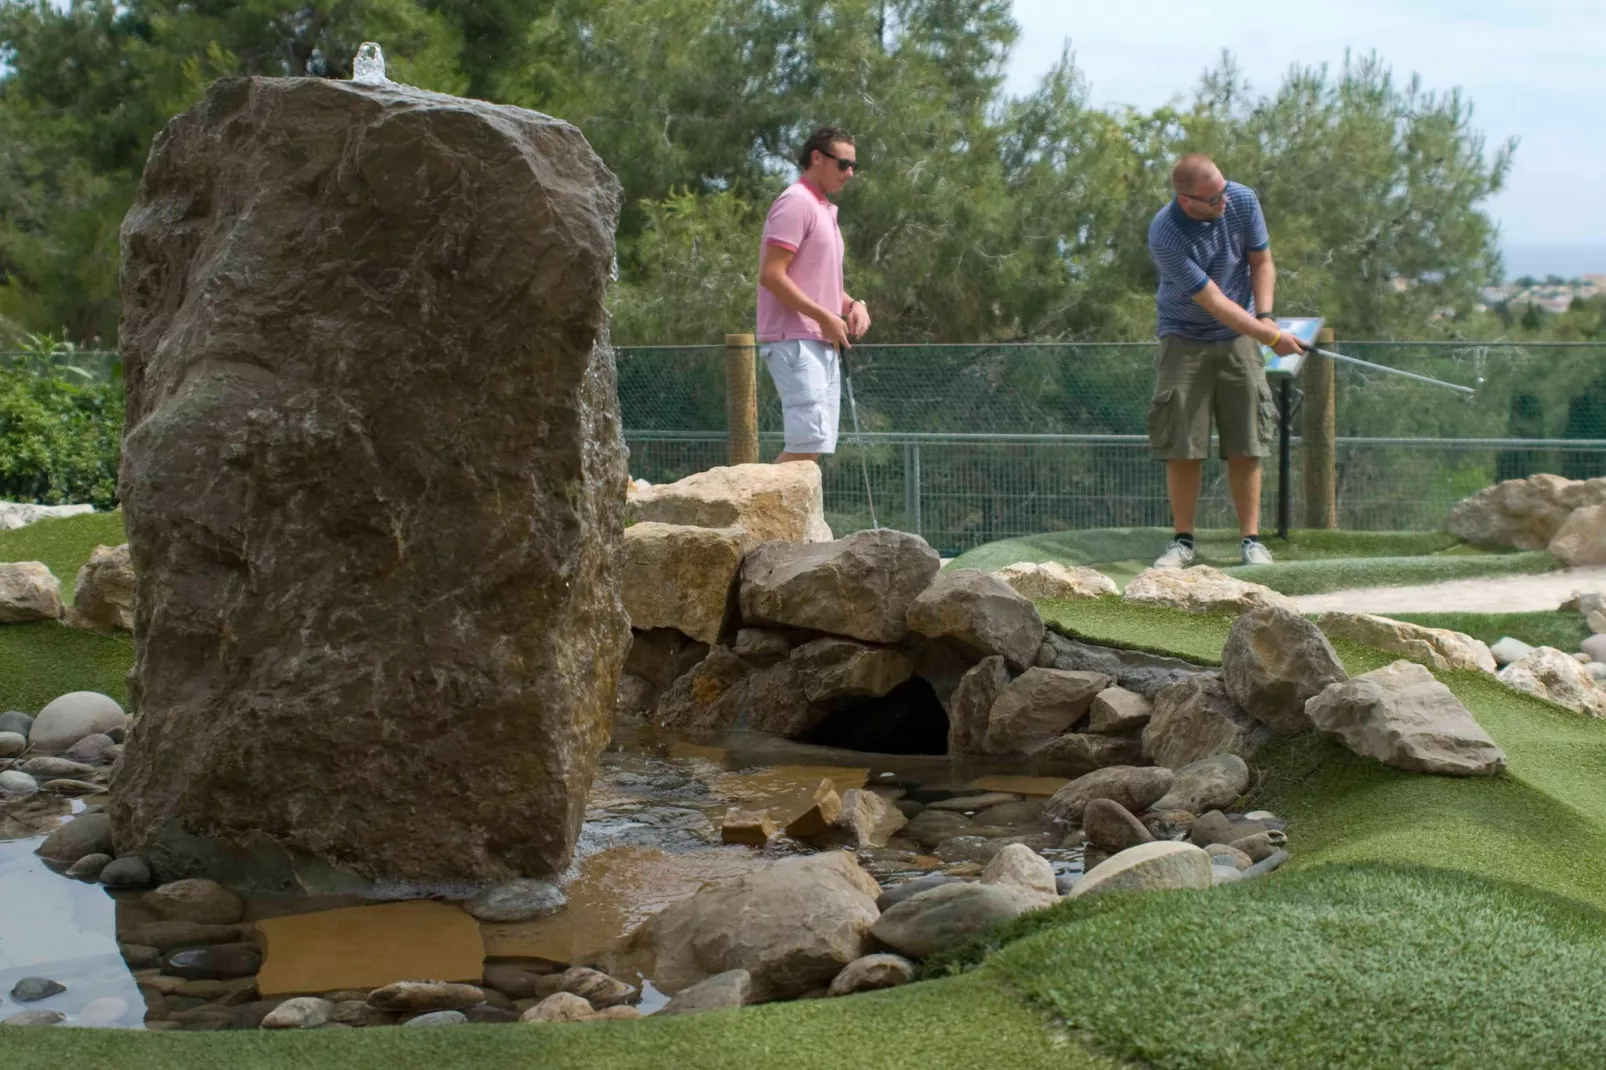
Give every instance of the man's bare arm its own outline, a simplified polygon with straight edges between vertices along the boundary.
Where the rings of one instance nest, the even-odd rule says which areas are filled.
[[[766,241],[763,250],[758,282],[789,310],[812,319],[818,324],[827,341],[839,345],[848,345],[846,325],[842,317],[826,309],[808,297],[787,272],[796,252]]]
[[[1275,286],[1275,265],[1269,247],[1262,250],[1248,252],[1254,303],[1258,313],[1275,310],[1274,296]]]

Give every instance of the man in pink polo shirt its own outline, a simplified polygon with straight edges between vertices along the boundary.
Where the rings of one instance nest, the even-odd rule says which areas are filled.
[[[840,407],[838,350],[868,331],[870,319],[866,303],[848,297],[843,278],[843,241],[837,225],[837,207],[827,198],[840,192],[858,170],[853,138],[841,128],[826,126],[816,131],[803,146],[798,161],[802,177],[775,200],[768,214],[762,237],[757,312],[760,349],[783,404],[785,440],[777,462],[811,460],[835,451]]]

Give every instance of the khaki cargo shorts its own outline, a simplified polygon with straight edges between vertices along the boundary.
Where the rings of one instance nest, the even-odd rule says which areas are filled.
[[[1168,334],[1160,338],[1155,392],[1148,417],[1148,433],[1153,456],[1157,459],[1207,459],[1213,420],[1222,456],[1267,456],[1276,437],[1278,420],[1258,343],[1244,335],[1230,341],[1204,341]]]

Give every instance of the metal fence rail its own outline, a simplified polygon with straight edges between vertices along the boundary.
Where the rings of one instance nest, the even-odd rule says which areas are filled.
[[[854,375],[871,478],[882,523],[918,533],[947,554],[997,539],[1072,528],[1169,525],[1163,467],[1149,459],[1145,426],[1152,387],[1153,345],[861,346],[854,348]],[[1454,502],[1497,480],[1551,470],[1576,478],[1606,475],[1606,345],[1342,343],[1336,347],[1355,357],[1478,388],[1471,399],[1420,382],[1345,365],[1336,369],[1335,485],[1340,528],[1379,530],[1436,530]],[[618,352],[621,401],[633,475],[656,484],[728,461],[721,346],[625,349]],[[844,429],[835,455],[824,462],[827,518],[839,534],[869,526],[856,447]],[[1234,524],[1222,463],[1208,461],[1199,526]],[[766,373],[759,371],[760,455],[780,451],[780,408]],[[1295,434],[1290,459],[1295,523],[1303,515],[1302,440]],[[1263,529],[1273,528],[1276,456],[1269,457],[1263,489]]]

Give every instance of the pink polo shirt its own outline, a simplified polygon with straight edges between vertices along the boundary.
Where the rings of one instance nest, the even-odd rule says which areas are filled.
[[[837,223],[837,208],[809,181],[802,178],[780,194],[770,208],[761,243],[778,245],[796,253],[786,272],[810,298],[828,310],[840,313],[845,289],[843,278],[843,242]],[[758,341],[768,342],[799,338],[822,340],[824,335],[815,320],[787,309],[776,297],[760,284],[757,303]]]

